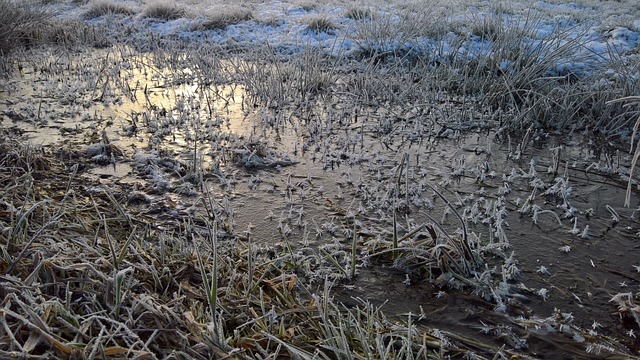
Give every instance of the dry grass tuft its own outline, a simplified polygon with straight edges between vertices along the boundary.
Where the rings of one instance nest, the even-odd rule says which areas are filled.
[[[338,29],[338,25],[333,22],[330,18],[324,15],[318,15],[316,16],[310,16],[307,20],[307,28],[312,31],[319,33],[323,32],[326,33],[330,33],[337,29]]]
[[[471,34],[478,37],[483,41],[489,40],[493,41],[497,40],[499,36],[505,32],[504,26],[502,22],[502,17],[497,15],[493,16],[476,16],[472,17],[471,22],[471,27],[467,31]]]
[[[6,54],[17,47],[35,41],[33,29],[37,29],[47,22],[50,16],[42,5],[31,1],[7,0],[0,0],[0,55]]]
[[[366,8],[358,7],[354,6],[349,8],[346,12],[346,17],[355,20],[363,20],[368,19],[373,20],[374,18],[373,12],[370,9]]]
[[[302,10],[306,11],[308,12],[317,10],[319,7],[319,2],[315,1],[303,1],[298,4]]]
[[[155,18],[165,20],[174,20],[185,16],[186,10],[182,7],[174,3],[166,1],[158,1],[147,4],[143,11],[141,15],[145,18]]]
[[[94,46],[101,47],[110,44],[112,40],[107,32],[101,31],[81,20],[56,19],[48,13],[43,5],[30,1],[22,2],[14,0],[0,0],[0,55],[7,54],[20,47],[31,47],[44,44],[52,44],[66,46],[90,44]]]
[[[82,15],[86,19],[92,19],[103,16],[116,14],[121,15],[132,15],[136,12],[131,8],[123,4],[115,3],[108,0],[97,0],[92,2],[89,6],[89,9]]]
[[[227,26],[236,24],[253,19],[253,13],[249,8],[241,7],[228,6],[215,12],[209,12],[205,14],[203,20],[195,24],[193,30],[204,30],[225,29]]]

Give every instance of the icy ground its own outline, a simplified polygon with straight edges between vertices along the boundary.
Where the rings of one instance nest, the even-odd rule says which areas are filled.
[[[361,2],[317,2],[249,1],[232,5],[206,1],[177,1],[176,5],[185,10],[185,17],[168,21],[143,17],[145,4],[132,0],[110,0],[125,5],[138,12],[132,16],[109,15],[87,20],[95,23],[114,24],[146,29],[158,34],[190,42],[206,41],[227,48],[250,48],[267,44],[285,57],[291,56],[308,47],[322,48],[326,52],[344,58],[354,57],[363,51],[385,51],[404,56],[429,55],[433,61],[445,61],[455,58],[471,58],[493,52],[497,40],[502,49],[505,39],[491,38],[495,28],[518,29],[526,33],[518,46],[537,51],[543,48],[561,49],[569,43],[580,43],[579,49],[559,58],[549,75],[586,74],[599,66],[612,60],[615,65],[638,60],[639,51],[640,9],[633,1],[604,2],[522,1],[498,3],[486,1],[452,1],[444,3],[419,1],[381,2],[376,0]],[[212,14],[239,11],[251,11],[251,19],[219,29],[200,31],[195,29]],[[82,6],[64,3],[51,6],[54,12],[63,18],[82,18],[92,3]],[[311,29],[310,24],[324,20],[330,27],[324,31]],[[517,65],[505,59],[499,63],[504,72]]]

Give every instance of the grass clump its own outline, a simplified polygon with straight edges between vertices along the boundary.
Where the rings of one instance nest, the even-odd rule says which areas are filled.
[[[21,47],[30,47],[40,44],[52,44],[64,46],[83,44],[90,44],[94,46],[104,46],[111,43],[108,34],[80,20],[69,19],[65,20],[55,19],[40,2],[11,0],[0,0],[0,56],[5,55]]]
[[[225,29],[227,26],[236,24],[253,19],[253,12],[249,9],[242,7],[226,7],[221,9],[218,9],[219,11],[207,13],[202,20],[195,25],[193,30],[206,30]]]
[[[321,15],[315,16],[310,17],[307,21],[307,28],[312,31],[318,33],[331,33],[339,28],[329,17]]]
[[[633,173],[637,164],[638,159],[640,159],[640,147],[636,143],[634,151],[634,144],[638,130],[640,127],[640,117],[639,115],[633,126],[633,132],[631,138],[630,153],[633,153],[633,158],[631,166],[629,172],[629,176],[625,198],[625,206],[628,207],[630,206],[631,198],[631,194],[633,186]],[[606,105],[611,105],[617,103],[626,103],[626,107],[630,107],[634,105],[640,105],[640,96],[630,96],[622,98],[609,101]]]
[[[0,55],[6,54],[18,46],[26,44],[35,40],[33,37],[38,34],[32,30],[41,26],[43,22],[47,22],[50,17],[43,6],[31,1],[5,0],[0,0]]]
[[[142,13],[143,18],[155,18],[165,20],[174,20],[183,17],[186,13],[185,9],[177,5],[177,4],[165,1],[158,1],[147,4]]]
[[[356,7],[350,7],[346,12],[346,17],[350,19],[357,20],[373,19],[374,18],[373,14],[370,9],[366,8]]]
[[[103,16],[116,14],[121,15],[132,15],[136,12],[131,8],[123,4],[119,4],[106,0],[96,0],[91,3],[88,10],[82,15],[86,19],[92,19]]]
[[[505,30],[503,26],[501,16],[476,16],[472,18],[471,27],[469,30],[470,34],[478,37],[483,40],[497,40],[500,34],[504,33]]]
[[[320,51],[313,49],[309,49],[299,55],[286,64],[279,63],[277,54],[270,48],[264,48],[256,51],[251,55],[256,58],[265,60],[259,63],[253,63],[241,61],[234,65],[239,77],[250,91],[254,101],[272,107],[278,107],[293,103],[301,99],[307,101],[326,93],[335,85],[337,77],[323,57]]]
[[[304,1],[299,4],[300,8],[305,11],[308,12],[317,10],[319,6],[319,3],[315,1]]]
[[[449,31],[449,21],[443,16],[437,18],[438,10],[430,4],[425,4],[420,6],[412,6],[408,5],[401,7],[397,14],[381,12],[377,14],[370,13],[368,9],[364,14],[361,9],[351,10],[347,16],[357,19],[370,19],[374,21],[358,21],[353,26],[353,30],[350,35],[351,39],[359,46],[359,57],[366,59],[372,58],[401,62],[408,59],[404,56],[410,53],[427,55],[433,53],[432,49],[420,49],[420,42],[415,38],[426,37],[437,39]]]

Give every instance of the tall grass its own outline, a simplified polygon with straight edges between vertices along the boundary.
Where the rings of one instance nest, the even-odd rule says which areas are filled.
[[[427,1],[416,3],[404,3],[398,6],[397,10],[392,12],[383,10],[353,8],[348,11],[347,16],[358,20],[353,26],[352,31],[349,35],[349,39],[355,42],[359,48],[356,56],[366,59],[375,59],[379,61],[392,63],[415,57],[429,57],[433,51],[425,40],[430,39],[438,40],[452,30],[451,22],[440,8],[441,4],[434,1]]]
[[[33,30],[40,27],[49,20],[51,16],[47,12],[45,7],[38,2],[29,0],[24,1],[16,0],[0,0],[0,55],[6,54],[18,46],[23,45],[35,40],[36,34]]]
[[[633,174],[637,164],[638,159],[640,159],[640,147],[636,143],[634,151],[634,144],[636,141],[636,137],[638,133],[638,129],[640,128],[640,117],[639,115],[634,124],[630,142],[630,153],[633,153],[633,156],[628,176],[629,177],[625,197],[625,201],[624,205],[629,208],[631,200],[631,193],[633,186]],[[631,107],[640,105],[640,96],[630,96],[609,101],[607,104],[625,103],[625,107]]]
[[[243,84],[247,87],[248,93],[256,103],[265,104],[269,107],[277,107],[306,104],[312,99],[326,96],[327,92],[331,90],[337,79],[336,69],[332,65],[332,61],[324,57],[318,49],[307,49],[290,61],[284,63],[276,50],[269,46],[250,50],[250,57],[262,60],[256,61],[247,61],[243,59],[233,59],[232,63],[235,72]]]

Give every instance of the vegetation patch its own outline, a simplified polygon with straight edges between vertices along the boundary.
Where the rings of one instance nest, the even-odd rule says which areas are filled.
[[[5,52],[1,66],[6,69],[0,88],[0,358],[237,358],[362,359],[554,357],[558,352],[579,358],[637,358],[637,330],[640,323],[638,280],[639,265],[635,257],[622,255],[640,235],[637,220],[637,144],[640,109],[636,32],[616,25],[603,32],[561,16],[546,18],[560,10],[574,12],[580,5],[534,3],[547,12],[522,14],[515,5],[509,12],[478,2],[473,9],[448,9],[424,1],[376,8],[375,16],[345,7],[337,10],[328,2],[313,2],[313,13],[275,3],[239,5],[197,15],[171,2],[150,2],[141,16],[180,21],[137,21],[121,16],[108,16],[90,21],[53,19],[29,27],[17,45],[30,45],[26,51]],[[170,7],[151,16],[152,5]]]
[[[83,16],[87,19],[93,19],[101,16],[112,15],[133,15],[137,12],[131,8],[123,4],[117,3],[107,0],[96,0],[91,3],[88,8],[85,12]]]
[[[91,358],[102,352],[111,358],[127,355],[165,357],[177,352],[186,357],[233,356],[252,358],[265,354],[311,358],[317,356],[336,357],[347,352],[361,353],[373,358],[406,358],[416,354],[427,354],[435,347],[441,347],[444,334],[389,321],[378,308],[365,301],[348,308],[332,298],[330,282],[320,294],[312,294],[289,265],[304,260],[285,250],[274,258],[270,250],[260,245],[251,236],[229,237],[218,230],[216,201],[208,195],[199,199],[209,212],[197,218],[176,219],[173,230],[160,230],[170,224],[142,214],[136,206],[139,193],[126,187],[119,189],[89,184],[82,170],[86,166],[80,157],[66,162],[45,150],[19,141],[20,134],[3,129],[0,144],[0,203],[6,211],[0,212],[1,240],[0,268],[5,279],[0,295],[5,304],[0,319],[12,336],[0,342],[0,352],[3,356],[24,355],[48,357],[74,357]],[[443,353],[457,353],[472,345],[472,341],[452,334]],[[390,339],[406,345],[389,347],[380,345]],[[41,334],[36,340],[32,339],[33,330]],[[193,224],[186,228],[178,224],[183,222]],[[348,331],[349,336],[334,336]]]
[[[41,5],[31,1],[9,0],[0,0],[0,55],[5,54],[9,52],[17,47],[37,40],[38,33],[33,30],[40,28],[49,21],[51,17]]]
[[[373,20],[374,16],[373,17],[373,13],[369,8],[359,7],[354,6],[349,8],[348,8],[346,12],[346,17],[355,20],[364,20],[368,19]]]
[[[142,16],[146,18],[155,18],[165,20],[174,20],[182,17],[186,14],[186,10],[182,7],[178,5],[174,2],[162,1],[155,1],[147,4],[142,12]]]
[[[326,16],[322,15],[318,15],[316,16],[311,16],[306,20],[307,28],[312,31],[318,33],[330,33],[338,29],[338,25],[334,23],[331,19]]]
[[[227,26],[236,24],[253,19],[253,13],[251,9],[243,7],[226,6],[226,7],[215,10],[208,11],[202,19],[198,19],[194,21],[193,30],[212,30],[217,29],[224,30]]]

